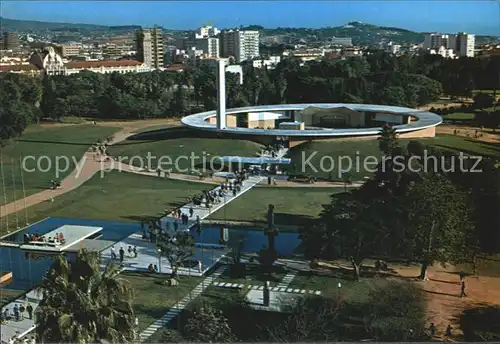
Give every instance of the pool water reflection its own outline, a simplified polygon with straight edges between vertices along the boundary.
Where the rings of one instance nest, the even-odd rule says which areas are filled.
[[[229,232],[229,241],[242,236],[244,242],[243,247],[243,252],[250,253],[254,253],[258,252],[263,248],[268,246],[268,239],[263,230],[261,229],[252,228],[238,229],[231,228],[227,231]],[[282,232],[277,236],[275,238],[275,248],[278,253],[283,256],[290,255],[300,244],[299,234],[290,232]],[[190,231],[197,243],[219,244],[220,236],[220,227],[216,227],[204,226],[199,236],[194,228]]]
[[[0,271],[11,271],[13,275],[12,282],[5,287],[9,289],[28,290],[37,285],[51,265],[54,255],[41,253],[28,253],[18,248],[0,247]],[[58,218],[48,218],[6,238],[4,240],[15,242],[22,242],[25,233],[36,233],[43,235],[63,225],[97,226],[104,228],[101,232],[102,236],[95,240],[102,240],[118,242],[126,238],[132,234],[140,231],[140,224],[138,223]],[[263,247],[267,247],[268,240],[262,229],[251,229],[229,229],[229,240],[242,237],[244,242],[243,252],[253,253],[260,251]],[[283,256],[289,255],[300,245],[299,233],[280,233],[275,239],[275,247],[278,253]],[[220,227],[203,227],[200,236],[194,230],[190,231],[197,243],[204,243],[219,244],[220,236]],[[64,253],[68,259],[74,258],[75,253]]]

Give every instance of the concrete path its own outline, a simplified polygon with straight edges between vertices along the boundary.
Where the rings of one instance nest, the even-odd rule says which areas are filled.
[[[298,294],[308,294],[321,295],[321,291],[317,290],[303,289],[282,287],[276,286],[278,287],[270,287],[269,290],[273,292],[293,293]],[[265,287],[262,285],[241,284],[235,283],[217,282],[213,282],[213,285],[217,287],[229,288],[238,289],[243,289],[245,286],[249,290],[257,290],[262,291]]]
[[[1,342],[8,342],[10,338],[15,337],[21,337],[32,331],[35,327],[34,314],[33,319],[29,319],[27,311],[24,314],[25,318],[19,321],[11,320],[4,324],[0,325],[0,336]],[[33,308],[33,314],[35,313],[41,299],[41,295],[38,295],[36,291],[32,290],[26,294],[27,299],[23,296],[8,304],[1,308],[1,312],[3,313],[5,309],[8,309],[10,314],[13,316],[13,309],[16,303],[19,306],[24,304],[26,306],[28,301]]]
[[[295,277],[297,273],[298,272],[293,272],[285,275],[284,277],[278,285],[279,288],[287,288],[288,286],[292,281]]]
[[[205,290],[211,285],[214,279],[218,277],[226,270],[227,266],[223,265],[216,270],[211,276],[205,278],[204,281],[197,285],[192,291],[169,310],[164,316],[157,320],[147,328],[140,334],[140,342],[144,342],[150,337],[159,329],[165,326],[173,319],[181,313],[187,306]]]

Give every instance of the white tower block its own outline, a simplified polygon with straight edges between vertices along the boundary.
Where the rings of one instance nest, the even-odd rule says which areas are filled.
[[[217,93],[217,109],[216,113],[217,125],[217,129],[222,129],[226,128],[226,102],[225,79],[225,67],[226,69],[225,61],[221,59],[217,61],[216,77]]]

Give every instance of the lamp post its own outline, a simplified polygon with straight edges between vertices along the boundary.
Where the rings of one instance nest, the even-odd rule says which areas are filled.
[[[161,273],[161,249],[159,248],[157,249],[158,259],[158,265],[159,273]]]
[[[341,293],[341,288],[342,286],[340,282],[338,282],[337,289],[337,295],[338,303],[340,303]]]

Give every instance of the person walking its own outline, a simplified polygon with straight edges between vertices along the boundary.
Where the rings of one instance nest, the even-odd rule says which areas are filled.
[[[466,289],[465,283],[465,279],[463,279],[463,281],[462,279],[460,283],[461,287],[461,290],[460,297],[465,297],[467,296],[465,292],[465,287]]]
[[[190,207],[189,211],[190,217],[193,217],[194,213],[194,211],[192,207]]]
[[[429,333],[431,337],[434,337],[436,334],[436,327],[434,323],[435,322],[431,322],[430,326],[429,327]]]
[[[18,304],[15,304],[14,308],[13,309],[15,320],[18,321],[20,320],[19,308]]]
[[[116,260],[117,258],[116,253],[113,245],[110,250],[111,252],[111,258],[112,260]]]
[[[447,337],[451,337],[452,335],[452,331],[453,329],[451,325],[449,324],[446,329],[445,332],[445,336]]]
[[[124,254],[125,252],[122,246],[119,251],[120,258],[120,262],[123,262],[124,260]]]
[[[19,308],[20,314],[21,321],[22,320],[24,320],[24,317],[25,307],[22,303]]]
[[[137,258],[138,253],[137,252],[137,247],[135,246],[134,245],[133,250],[134,258]]]
[[[28,304],[26,308],[28,315],[30,320],[33,320],[33,309],[32,305],[28,302]]]
[[[133,257],[133,250],[131,246],[129,245],[128,249],[128,253],[131,258]]]

